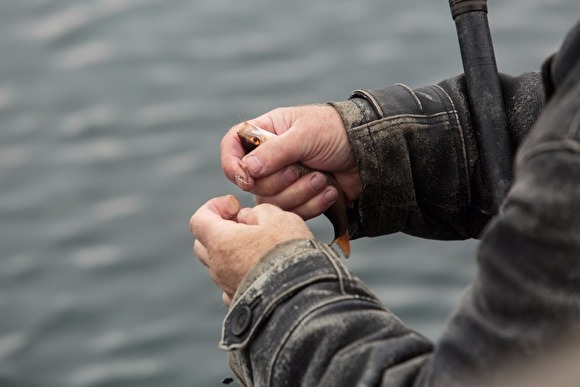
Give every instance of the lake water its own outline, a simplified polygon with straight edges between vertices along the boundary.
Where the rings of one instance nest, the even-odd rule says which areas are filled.
[[[462,72],[455,32],[446,1],[336,1],[102,0],[28,0],[0,2],[0,385],[24,387],[167,386],[218,386],[223,378],[231,376],[224,353],[217,349],[221,321],[227,309],[221,305],[221,295],[191,251],[192,240],[187,225],[192,212],[212,196],[235,193],[248,205],[252,200],[223,177],[219,162],[219,140],[231,125],[279,106],[346,99],[351,89],[403,82],[418,87]],[[409,325],[432,339],[437,338],[452,307],[475,274],[476,241],[452,242],[426,241],[398,234],[385,237],[355,241],[348,265]],[[490,3],[490,18],[500,71],[515,74],[540,68],[543,58],[555,51],[568,28],[578,19],[580,6],[577,0],[540,1],[521,0]],[[325,240],[331,238],[330,224],[322,218],[309,221],[316,235]]]

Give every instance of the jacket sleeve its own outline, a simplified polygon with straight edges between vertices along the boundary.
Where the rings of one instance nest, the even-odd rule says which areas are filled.
[[[488,183],[481,178],[478,145],[471,120],[463,76],[458,76],[434,85],[415,89],[399,84],[379,89],[354,91],[348,101],[331,103],[342,117],[357,159],[363,186],[360,197],[354,204],[350,215],[350,234],[353,238],[382,235],[401,231],[416,236],[434,239],[464,239],[477,237],[494,213],[483,204],[482,196]],[[511,148],[517,149],[539,115],[545,102],[541,73],[526,73],[516,77],[501,74],[501,82],[507,114]]]
[[[244,386],[339,386],[380,385],[391,386],[408,386],[428,359],[434,347],[427,339],[410,330],[377,299],[358,278],[351,273],[329,247],[314,240],[296,240],[280,245],[268,254],[248,275],[236,293],[223,326],[221,348],[228,350],[230,367]]]

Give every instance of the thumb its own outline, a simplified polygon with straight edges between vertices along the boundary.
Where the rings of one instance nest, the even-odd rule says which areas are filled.
[[[294,130],[290,130],[280,135],[270,138],[247,155],[241,160],[242,164],[246,166],[248,171],[252,177],[262,177],[267,176],[288,166],[302,160],[304,156],[304,147],[300,146],[300,141],[297,141],[297,132]]]
[[[190,220],[190,231],[202,244],[206,245],[208,237],[212,232],[218,231],[223,225],[223,221],[234,221],[241,207],[240,203],[236,197],[232,195],[228,195],[212,199],[207,202],[194,213]]]
[[[220,197],[214,198],[207,202],[208,209],[212,212],[218,215],[223,219],[228,220],[234,220],[241,207],[241,205],[238,199],[233,195],[226,195]]]

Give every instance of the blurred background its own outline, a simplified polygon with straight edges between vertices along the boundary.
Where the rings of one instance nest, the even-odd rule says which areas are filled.
[[[192,253],[188,222],[190,215],[209,198],[233,192],[248,206],[252,200],[223,177],[219,161],[219,140],[230,126],[280,106],[346,99],[352,89],[403,82],[415,88],[462,72],[457,40],[447,1],[273,0],[28,0],[0,2],[0,386],[50,387],[157,386],[216,386],[232,375],[217,344],[225,311],[220,294]],[[410,326],[436,341],[453,306],[476,273],[476,241],[450,242],[426,241],[399,234],[354,242],[349,266]],[[555,51],[566,32],[579,17],[578,0],[490,1],[490,21],[500,71],[515,74],[540,68],[543,58]],[[322,217],[308,222],[320,239],[331,240],[331,224]]]

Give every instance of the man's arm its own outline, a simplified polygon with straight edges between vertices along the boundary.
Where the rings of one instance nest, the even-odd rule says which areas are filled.
[[[557,69],[559,63],[569,63],[567,73],[553,79],[557,90],[532,133],[518,151],[515,183],[507,198],[502,213],[493,220],[483,234],[478,255],[481,270],[474,284],[458,306],[439,343],[434,347],[424,338],[405,327],[399,319],[382,306],[371,292],[341,264],[340,260],[327,246],[309,239],[288,241],[275,247],[246,275],[236,292],[224,324],[221,347],[230,351],[230,366],[245,385],[305,385],[338,386],[368,385],[397,386],[443,386],[488,385],[494,380],[505,384],[505,378],[494,378],[539,356],[544,363],[561,344],[578,343],[580,314],[580,159],[580,63],[577,50],[564,50],[549,67]],[[576,47],[580,41],[572,38],[563,47]],[[350,129],[363,125],[345,120],[346,127]],[[579,23],[571,36],[580,37]],[[352,108],[363,112],[372,105]],[[343,117],[361,117],[359,113],[346,116],[343,111]],[[515,147],[520,141],[512,134]],[[558,63],[559,56],[567,61]]]
[[[304,239],[287,242],[270,251],[246,277],[238,289],[224,324],[221,347],[230,351],[230,366],[245,385],[308,386],[439,386],[492,385],[516,367],[522,366],[578,338],[580,314],[580,203],[580,68],[577,66],[572,84],[547,110],[518,154],[515,183],[506,201],[504,210],[483,233],[479,251],[480,273],[458,307],[437,346],[407,328],[347,269],[327,246],[312,240]]]
[[[446,385],[452,373],[477,374],[493,378],[492,370],[505,373],[527,362],[540,359],[548,368],[559,366],[552,354],[571,349],[577,352],[580,335],[580,57],[577,50],[574,63],[555,94],[516,156],[515,181],[506,201],[501,215],[493,219],[483,234],[479,252],[479,275],[450,322],[436,352],[432,363],[420,380],[428,385]],[[580,39],[580,24],[575,29]],[[490,385],[480,380],[481,385]]]

